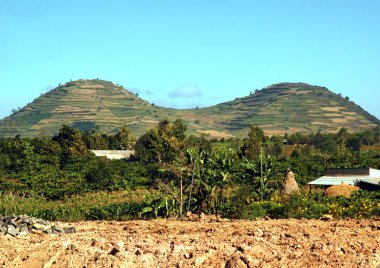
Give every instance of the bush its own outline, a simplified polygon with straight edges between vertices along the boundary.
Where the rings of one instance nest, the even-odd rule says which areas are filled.
[[[294,194],[285,202],[283,204],[282,212],[282,216],[286,218],[298,218],[296,219],[305,218],[310,219],[315,218],[319,218],[328,213],[329,211],[329,206],[325,203],[323,201],[320,194],[312,196],[308,196],[307,194]]]
[[[251,219],[261,218],[267,215],[267,211],[263,208],[263,204],[260,202],[256,202],[248,205],[244,206],[240,216],[241,219],[246,219],[253,220]]]

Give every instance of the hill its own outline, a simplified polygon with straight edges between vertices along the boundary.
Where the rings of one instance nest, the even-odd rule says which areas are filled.
[[[261,90],[257,90],[248,96],[202,109],[174,109],[159,107],[140,98],[135,94],[112,82],[101,80],[78,80],[63,84],[38,98],[10,116],[0,121],[0,136],[36,136],[42,133],[50,135],[55,134],[63,124],[85,125],[94,122],[101,132],[115,132],[120,125],[127,124],[133,133],[138,136],[145,132],[148,127],[165,118],[171,119],[180,118],[189,122],[189,129],[191,133],[205,132],[217,137],[245,136],[251,123],[257,124],[268,134],[276,134],[317,131],[336,132],[340,127],[345,127],[352,131],[356,131],[366,129],[380,125],[380,121],[353,102],[334,93],[323,87],[314,86],[302,83],[281,83],[272,85]]]

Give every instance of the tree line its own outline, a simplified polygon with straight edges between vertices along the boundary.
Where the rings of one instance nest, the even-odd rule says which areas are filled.
[[[284,172],[290,168],[295,174],[298,184],[304,185],[322,175],[325,168],[343,168],[366,167],[380,168],[380,150],[371,150],[380,144],[380,127],[356,133],[351,133],[343,127],[337,134],[318,133],[268,136],[256,125],[251,126],[247,136],[243,139],[212,139],[203,133],[198,136],[187,135],[187,122],[178,119],[174,121],[162,120],[136,140],[125,124],[114,134],[98,133],[95,128],[81,131],[73,126],[64,125],[54,137],[41,136],[32,138],[24,138],[17,136],[13,138],[0,138],[0,192],[9,191],[29,196],[42,196],[47,199],[60,199],[89,192],[144,188],[150,189],[152,194],[146,197],[148,204],[141,213],[156,215],[175,216],[182,215],[187,211],[234,215],[249,203],[260,200],[261,195],[266,201],[273,198],[282,185]],[[91,153],[91,149],[113,149],[118,150],[135,149],[135,154],[131,159],[117,160],[96,157]],[[364,150],[363,146],[367,146],[369,150]]]

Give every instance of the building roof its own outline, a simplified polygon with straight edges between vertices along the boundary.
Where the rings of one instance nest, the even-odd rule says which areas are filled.
[[[312,185],[322,185],[326,186],[343,184],[354,185],[361,181],[368,183],[377,184],[380,182],[380,170],[369,168],[363,169],[334,169],[326,170],[325,175],[307,184]]]
[[[379,185],[380,187],[380,178],[375,178],[371,179],[361,179],[360,182],[371,184],[375,185]]]
[[[132,157],[130,156],[134,154],[134,150],[91,150],[96,156],[101,157],[106,157],[109,159],[122,159]]]

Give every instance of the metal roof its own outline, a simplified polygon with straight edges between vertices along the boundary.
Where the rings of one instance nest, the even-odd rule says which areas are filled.
[[[109,159],[121,159],[128,158],[132,155],[134,154],[134,150],[91,150],[96,156],[101,157],[106,157]]]
[[[370,184],[376,185],[380,185],[380,178],[373,178],[369,179],[362,179],[359,181],[364,182]]]
[[[355,183],[359,178],[357,177],[334,177],[324,176],[322,177],[317,179],[313,181],[308,183],[310,185],[336,185],[345,184],[354,185]]]
[[[369,171],[369,175],[357,175],[353,174],[344,176],[345,175],[335,176],[323,176],[315,180],[308,183],[310,185],[336,185],[345,184],[354,185],[358,182],[361,181],[373,184],[377,184],[380,183],[380,170],[370,168]]]

